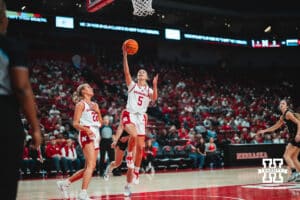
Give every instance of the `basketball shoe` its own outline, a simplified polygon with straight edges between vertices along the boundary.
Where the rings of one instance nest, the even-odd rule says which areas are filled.
[[[297,172],[293,172],[288,179],[287,182],[292,182],[296,180],[297,176],[299,176],[299,173]]]
[[[61,181],[57,181],[57,184],[58,188],[62,194],[64,198],[69,198],[69,190],[68,192],[70,184],[66,181],[64,180],[59,180]]]
[[[297,175],[295,179],[295,183],[296,181],[297,183],[300,182],[300,173],[297,173]]]
[[[124,195],[125,197],[129,197],[131,194],[130,188],[127,184],[124,188]]]
[[[110,177],[110,172],[111,174],[110,169],[110,164],[108,164],[104,172],[103,177],[105,181],[108,181]]]
[[[135,184],[139,184],[140,180],[139,182],[139,172],[136,172],[134,169],[133,176],[133,183]]]
[[[93,200],[91,199],[90,199],[88,195],[86,190],[81,190],[81,191],[78,196],[79,198],[79,200]]]

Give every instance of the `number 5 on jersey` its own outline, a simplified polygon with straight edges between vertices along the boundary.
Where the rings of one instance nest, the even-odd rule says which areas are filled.
[[[139,96],[138,99],[137,105],[140,106],[142,106],[143,101],[142,103],[142,101],[144,97],[143,96]]]

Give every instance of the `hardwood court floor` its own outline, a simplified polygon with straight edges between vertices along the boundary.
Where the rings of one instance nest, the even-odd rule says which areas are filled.
[[[200,170],[181,172],[182,171],[150,174],[141,174],[140,185],[132,185],[132,194],[131,198],[124,198],[123,194],[123,190],[125,182],[125,176],[111,176],[110,180],[106,181],[99,177],[93,177],[92,181],[89,187],[88,192],[92,199],[102,200],[103,199],[109,200],[116,199],[143,199],[151,200],[166,199],[164,200],[187,199],[199,200],[206,199],[227,199],[244,199],[249,200],[253,199],[257,200],[282,199],[286,200],[290,199],[295,200],[300,200],[300,184],[293,183],[287,184],[261,184],[262,180],[262,175],[258,174],[258,168],[238,168],[234,169]],[[24,180],[19,182],[18,196],[17,200],[35,200],[44,199],[59,200],[63,199],[62,194],[57,190],[56,181],[60,179],[41,179],[39,180]],[[78,193],[80,189],[81,180],[71,185],[70,192],[71,199],[76,199]]]

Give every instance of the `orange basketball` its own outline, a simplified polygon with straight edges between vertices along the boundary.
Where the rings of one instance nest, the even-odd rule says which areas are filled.
[[[138,47],[138,42],[136,40],[132,39],[127,39],[129,40],[124,41],[124,43],[126,51],[129,55],[133,55],[137,53],[139,46]]]

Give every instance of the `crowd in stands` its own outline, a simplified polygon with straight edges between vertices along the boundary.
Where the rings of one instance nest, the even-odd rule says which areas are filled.
[[[203,73],[200,68],[186,67],[176,64],[162,64],[146,62],[142,64],[136,63],[131,65],[132,75],[141,67],[146,69],[151,77],[159,72],[159,97],[157,102],[152,103],[149,112],[150,119],[147,129],[147,140],[151,141],[145,150],[143,166],[149,170],[152,166],[154,157],[162,152],[165,147],[173,148],[178,145],[185,150],[189,158],[193,160],[192,167],[197,168],[202,168],[206,166],[218,165],[219,145],[227,143],[241,144],[250,143],[254,144],[267,143],[285,143],[288,138],[287,130],[283,128],[276,132],[262,135],[256,135],[257,131],[273,124],[279,117],[277,106],[281,98],[288,95],[289,86],[279,82],[269,86],[262,85],[251,82],[247,83],[243,80],[239,81],[219,77],[213,74]],[[94,100],[100,104],[102,116],[109,116],[111,128],[115,130],[119,122],[119,116],[126,103],[127,90],[124,79],[121,59],[116,62],[105,63],[100,62],[80,68],[75,68],[71,61],[37,58],[31,61],[31,80],[37,103],[38,111],[44,138],[44,142],[39,150],[33,149],[31,144],[30,129],[26,124],[26,120],[23,120],[27,134],[24,150],[23,160],[21,169],[22,173],[35,173],[41,170],[52,171],[56,173],[66,173],[70,174],[84,165],[84,158],[81,150],[77,142],[77,132],[72,126],[72,119],[74,107],[72,100],[72,94],[77,86],[84,82],[88,82],[95,90]]]

